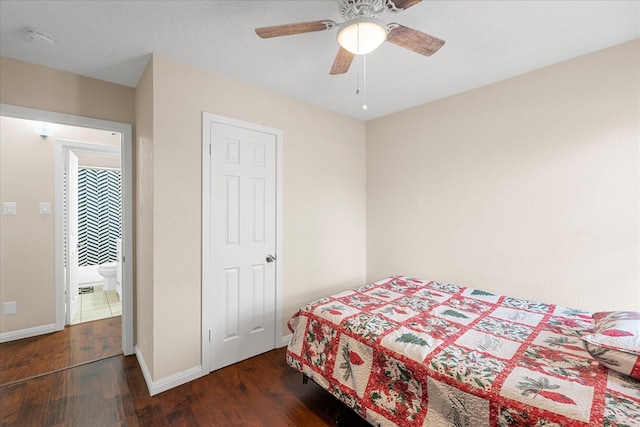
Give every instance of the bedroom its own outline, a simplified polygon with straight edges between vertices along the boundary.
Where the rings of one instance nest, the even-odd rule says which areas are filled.
[[[206,111],[284,130],[283,321],[308,300],[396,273],[449,281],[501,293],[588,309],[640,309],[638,229],[638,39],[408,110],[365,122],[155,54],[135,90],[2,58],[0,99],[1,103],[136,124],[136,191],[149,196],[154,212],[136,218],[136,344],[148,365],[151,383],[177,377],[201,365],[200,163],[201,111]],[[94,103],[95,96],[112,98],[112,103]],[[145,151],[145,141],[153,141],[152,152]],[[175,312],[180,313],[180,323],[173,321]]]

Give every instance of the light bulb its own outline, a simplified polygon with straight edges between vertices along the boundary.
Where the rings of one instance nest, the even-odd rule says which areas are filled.
[[[338,42],[341,47],[354,54],[359,55],[363,55],[371,52],[381,45],[386,40],[387,34],[387,29],[382,22],[374,18],[360,17],[344,23],[340,26],[337,36]]]

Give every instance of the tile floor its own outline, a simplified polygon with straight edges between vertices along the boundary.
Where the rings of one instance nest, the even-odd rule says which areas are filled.
[[[122,313],[122,307],[121,302],[115,290],[111,291],[102,291],[102,284],[86,284],[81,287],[94,286],[94,291],[91,293],[85,293],[80,295],[79,307],[75,317],[70,324],[75,324],[111,317],[120,316]]]

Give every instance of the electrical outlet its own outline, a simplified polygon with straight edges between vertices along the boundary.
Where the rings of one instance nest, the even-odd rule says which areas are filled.
[[[17,303],[16,301],[12,301],[10,302],[5,302],[3,305],[3,314],[6,315],[16,314],[17,312]]]

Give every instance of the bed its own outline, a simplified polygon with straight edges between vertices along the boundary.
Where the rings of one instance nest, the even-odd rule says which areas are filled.
[[[394,276],[359,288],[317,300],[301,308],[290,320],[288,325],[293,334],[286,352],[287,363],[325,389],[374,426],[640,426],[640,381],[636,380],[640,371],[638,338],[617,333],[605,338],[626,339],[631,351],[619,348],[630,359],[613,371],[616,361],[608,357],[615,347],[602,347],[586,342],[584,338],[595,334],[592,313],[554,305],[497,295],[477,289],[401,276]]]

